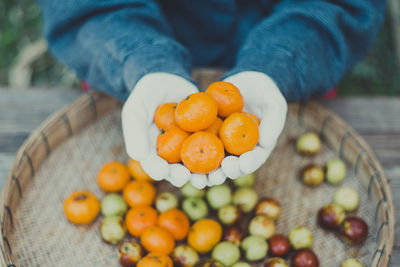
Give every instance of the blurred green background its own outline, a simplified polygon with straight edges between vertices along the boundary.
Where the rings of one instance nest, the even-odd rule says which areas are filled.
[[[33,0],[2,0],[0,4],[0,87],[15,86],[30,86],[51,87],[57,85],[57,87],[77,87],[79,82],[74,73],[65,66],[57,62],[46,49],[45,44],[41,39],[41,21],[40,12]],[[368,54],[343,80],[338,86],[340,95],[391,95],[400,94],[400,64],[396,61],[400,58],[396,54],[396,47],[394,35],[395,27],[393,16],[399,10],[388,15],[384,25],[379,33],[374,45]]]

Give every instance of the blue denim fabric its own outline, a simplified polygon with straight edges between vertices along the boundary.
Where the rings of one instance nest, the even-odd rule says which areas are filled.
[[[74,69],[79,77],[88,81],[91,86],[114,96],[122,100],[126,99],[135,84],[143,75],[153,72],[167,72],[180,75],[190,80],[190,73],[192,66],[211,67],[222,67],[230,69],[226,76],[243,71],[250,70],[263,72],[273,78],[288,101],[300,100],[325,91],[335,85],[343,76],[365,53],[372,42],[383,20],[386,4],[386,0],[205,0],[68,0],[64,1],[46,0],[37,0],[44,16],[44,32],[53,53],[62,61]]]

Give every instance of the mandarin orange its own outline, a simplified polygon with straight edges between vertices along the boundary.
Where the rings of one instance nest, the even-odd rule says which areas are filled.
[[[206,93],[215,99],[218,105],[218,115],[222,117],[226,117],[235,112],[241,112],[244,106],[244,101],[242,96],[238,88],[231,83],[222,81],[218,81],[213,83],[207,88]]]
[[[240,155],[244,153],[253,149],[257,145],[259,137],[259,133],[258,126],[254,119],[245,114],[241,113],[233,113],[226,118],[223,123],[221,127],[219,132],[219,136],[224,144],[225,150],[231,154],[236,155]]]
[[[183,144],[181,150],[181,159],[184,164],[191,172],[202,173],[208,173],[218,168],[220,165],[225,155],[224,151],[224,147],[221,141],[218,137],[213,134],[208,132],[201,131],[193,134],[186,139]]]
[[[217,118],[218,106],[216,102],[212,97],[207,94],[203,92],[197,92],[199,93],[192,94],[188,96],[179,103],[176,109],[175,114],[175,119],[177,124],[184,130],[190,132],[194,132],[202,130],[208,128],[215,120]]]

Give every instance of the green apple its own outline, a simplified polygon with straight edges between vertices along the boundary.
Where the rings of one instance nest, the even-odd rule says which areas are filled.
[[[244,186],[249,187],[253,186],[255,181],[255,177],[254,173],[252,173],[242,176],[239,177],[233,180],[235,186],[239,187],[243,187]]]
[[[268,248],[268,244],[266,240],[262,237],[253,235],[249,235],[251,236],[246,237],[241,244],[242,249],[244,250],[246,259],[250,261],[255,261],[263,259],[267,256]]]
[[[240,258],[240,251],[238,247],[232,243],[227,241],[223,241],[223,242],[218,243],[214,248],[212,252],[212,258],[220,262],[226,266],[230,266],[237,262]]]
[[[240,187],[234,192],[233,197],[233,204],[237,205],[242,211],[246,213],[252,211],[257,203],[258,201],[258,196],[257,192],[253,189],[249,187]]]
[[[118,194],[114,193],[105,196],[101,201],[101,212],[105,217],[112,216],[123,216],[126,212],[128,208],[128,207],[122,196]]]
[[[184,197],[203,197],[205,194],[205,190],[203,189],[198,189],[195,187],[189,182],[188,182],[180,189],[181,193]]]
[[[206,195],[208,202],[213,209],[218,209],[231,203],[232,201],[232,194],[231,189],[228,185],[224,184],[220,185],[218,185],[214,186],[207,190]]]
[[[161,213],[165,211],[170,209],[175,208],[178,206],[178,198],[173,193],[169,192],[164,192],[160,194],[159,194],[156,199],[155,202],[156,209]]]
[[[196,221],[200,219],[205,218],[208,214],[208,207],[205,201],[201,198],[194,197],[190,197],[185,199],[182,204],[182,208],[183,210],[188,216],[191,220]]]

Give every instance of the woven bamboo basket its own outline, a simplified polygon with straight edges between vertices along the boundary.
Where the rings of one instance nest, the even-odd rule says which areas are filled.
[[[390,187],[380,164],[365,141],[350,127],[334,114],[313,101],[300,104],[290,104],[286,126],[276,148],[268,160],[256,173],[256,187],[260,195],[272,196],[280,201],[283,211],[277,222],[277,231],[286,234],[293,226],[304,225],[312,229],[314,236],[314,249],[319,257],[322,266],[339,266],[341,261],[349,257],[359,258],[365,266],[382,267],[388,265],[394,240],[394,228],[395,220],[393,203]],[[101,241],[98,231],[99,219],[90,225],[77,227],[67,222],[63,214],[62,202],[73,190],[84,189],[92,191],[100,198],[103,194],[96,184],[95,179],[98,170],[103,163],[112,160],[127,161],[120,126],[120,115],[121,103],[101,93],[93,92],[84,95],[67,108],[60,111],[53,115],[32,133],[18,152],[2,193],[0,213],[1,223],[0,262],[1,266],[15,267],[28,266],[118,266],[116,248]],[[334,234],[323,231],[316,224],[316,212],[323,205],[330,202],[337,187],[325,184],[315,189],[311,189],[301,184],[297,178],[299,169],[310,162],[322,164],[331,157],[341,157],[347,163],[348,173],[343,185],[355,188],[360,194],[360,207],[355,213],[365,219],[370,229],[368,239],[364,245],[355,247],[346,245]],[[308,130],[314,130],[320,134],[324,144],[322,153],[312,158],[302,157],[295,152],[293,141],[297,136]],[[202,89],[220,76],[221,72],[213,70],[198,70],[193,74]],[[164,183],[159,183],[158,190],[176,190]]]

